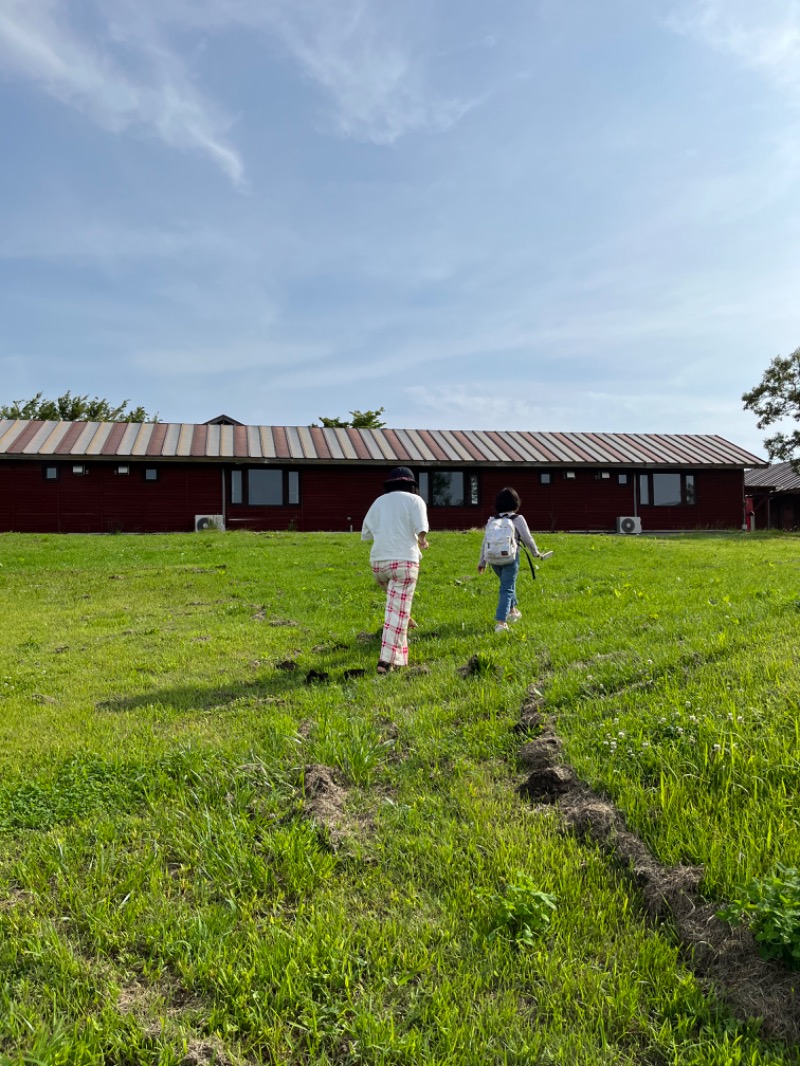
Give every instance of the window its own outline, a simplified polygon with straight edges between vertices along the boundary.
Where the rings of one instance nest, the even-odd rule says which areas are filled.
[[[81,463],[74,463],[72,466],[72,474],[75,476],[84,476],[88,473],[88,469],[86,464]]]
[[[44,465],[42,469],[43,478],[46,480],[58,480],[58,467],[54,465]]]
[[[262,468],[232,469],[230,476],[230,501],[232,505],[265,506],[298,506],[300,502],[300,476],[297,470],[286,471],[279,468]]]
[[[118,464],[115,469],[115,473],[118,475],[129,475],[130,471],[130,467],[129,464]]]
[[[545,485],[551,484],[552,480],[552,476],[551,472],[547,471],[539,471],[539,480],[540,484]]]
[[[686,506],[696,505],[696,497],[695,478],[694,474],[686,474],[674,472],[639,473],[639,501],[642,506],[659,506],[663,507]]]
[[[144,479],[147,481],[157,481],[159,474],[158,469],[153,467],[147,467],[144,471]]]
[[[629,480],[629,475],[626,473],[619,473],[617,476],[617,480],[619,485],[627,485]]]
[[[597,471],[596,478],[600,480],[609,480],[611,476],[610,471]]]
[[[564,473],[564,478],[568,480],[572,480],[576,479],[576,472],[573,470],[565,470]]]
[[[428,505],[435,507],[449,507],[478,506],[480,502],[479,476],[475,473],[468,474],[463,471],[423,471],[418,474],[418,482],[421,496]]]

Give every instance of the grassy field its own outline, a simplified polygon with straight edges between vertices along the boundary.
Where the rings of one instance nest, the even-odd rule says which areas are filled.
[[[540,537],[555,552],[534,581],[520,571],[522,620],[506,636],[493,633],[496,579],[475,574],[480,535],[432,535],[417,594],[410,671],[379,679],[374,673],[383,602],[367,566],[367,548],[353,535],[213,534],[135,538],[0,535],[0,1062],[111,1066],[199,1064],[542,1064],[762,1066],[800,1062],[797,1049],[767,1040],[756,1021],[733,1018],[722,996],[695,977],[670,928],[647,922],[633,882],[602,851],[563,832],[557,811],[527,803],[517,791],[525,776],[514,728],[531,685],[541,691],[570,763],[582,780],[615,803],[660,862],[703,864],[703,894],[721,904],[780,865],[800,867],[799,738],[800,554],[796,537],[731,535],[693,538]],[[474,655],[478,669],[466,678],[457,670]]]

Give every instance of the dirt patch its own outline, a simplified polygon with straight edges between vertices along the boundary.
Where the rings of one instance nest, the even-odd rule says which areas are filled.
[[[378,639],[382,634],[382,630],[375,632],[362,631],[357,634],[356,639],[358,643],[370,643]]]
[[[310,818],[326,830],[332,846],[336,847],[348,834],[347,819],[345,813],[347,791],[336,782],[334,769],[320,764],[310,764],[304,768],[303,789],[305,800],[305,811]]]
[[[752,933],[744,927],[733,928],[716,916],[721,904],[708,903],[698,891],[703,874],[702,866],[666,866],[658,862],[641,839],[627,829],[622,813],[610,802],[582,783],[572,768],[561,761],[561,745],[552,720],[544,715],[544,697],[530,693],[522,710],[528,724],[536,715],[541,734],[521,748],[520,759],[530,772],[518,791],[529,800],[557,807],[566,829],[600,847],[626,875],[632,878],[643,899],[647,914],[653,922],[670,922],[679,938],[687,963],[701,982],[711,986],[740,1020],[762,1019],[762,1036],[795,1045],[800,1041],[800,976],[762,958]]]
[[[312,669],[307,672],[305,679],[305,684],[310,685],[318,683],[325,683],[330,680],[330,676],[328,672]]]
[[[298,664],[295,660],[288,659],[280,661],[276,665],[276,669],[289,672],[294,671],[298,668]]]
[[[456,672],[464,678],[469,677],[481,672],[482,667],[480,659],[478,655],[473,655],[466,664],[457,668]]]
[[[222,1043],[213,1038],[202,1040],[189,1041],[186,1053],[180,1061],[180,1066],[234,1066],[233,1060],[228,1056]]]

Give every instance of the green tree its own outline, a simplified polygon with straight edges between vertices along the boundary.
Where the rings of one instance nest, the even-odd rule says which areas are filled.
[[[330,418],[320,417],[320,423],[323,428],[381,428],[385,427],[385,422],[379,420],[385,409],[382,407],[376,410],[361,411],[357,410],[350,411],[351,421],[346,421],[336,418]]]
[[[112,406],[108,400],[97,397],[89,399],[88,395],[73,395],[69,390],[55,400],[44,399],[41,391],[28,401],[18,400],[0,408],[0,418],[53,421],[139,422],[159,422],[159,415],[151,416],[141,406],[128,410],[129,399],[116,406]]]
[[[759,385],[743,395],[744,407],[754,412],[758,417],[758,428],[762,429],[784,419],[800,420],[800,347],[786,357],[776,356],[767,368]],[[764,443],[770,460],[791,461],[794,469],[800,473],[800,456],[796,455],[800,448],[800,430],[777,433],[773,436],[765,439]]]

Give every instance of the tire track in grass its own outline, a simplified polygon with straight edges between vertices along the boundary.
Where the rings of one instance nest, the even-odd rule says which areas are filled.
[[[547,711],[546,697],[538,689],[530,687],[514,732],[520,735],[535,735],[520,748],[519,757],[528,775],[517,791],[529,802],[558,809],[565,828],[581,840],[597,845],[633,882],[641,894],[648,919],[659,926],[671,923],[681,944],[686,963],[705,987],[711,987],[740,1021],[761,1020],[760,1036],[794,1045],[800,1044],[800,977],[775,962],[762,959],[752,932],[744,926],[734,928],[716,916],[722,904],[708,902],[698,890],[704,871],[701,866],[661,865],[639,837],[627,829],[624,817],[615,805],[582,782],[572,767],[562,760],[562,743],[553,717]]]

